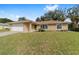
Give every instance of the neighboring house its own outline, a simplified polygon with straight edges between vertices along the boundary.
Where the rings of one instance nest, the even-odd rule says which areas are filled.
[[[5,23],[0,23],[0,30],[2,30],[8,28],[9,28],[9,24]]]
[[[41,28],[45,30],[51,31],[55,31],[60,30],[67,31],[68,29],[68,24],[63,21],[53,21],[55,20],[47,21],[36,22],[28,20],[26,21],[22,21],[10,22],[9,24],[11,32],[12,31],[25,32],[32,32],[37,31]]]

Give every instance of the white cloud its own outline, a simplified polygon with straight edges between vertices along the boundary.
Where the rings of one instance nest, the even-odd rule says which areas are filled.
[[[56,10],[59,6],[57,5],[45,5],[47,6],[43,9],[47,11],[52,11]]]

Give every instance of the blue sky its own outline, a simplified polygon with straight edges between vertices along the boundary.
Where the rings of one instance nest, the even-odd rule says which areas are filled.
[[[52,10],[53,11],[58,8],[70,8],[74,6],[74,4],[50,4],[52,5],[46,4],[0,4],[0,18],[6,18],[4,17],[8,18],[13,19],[11,20],[18,21],[16,20],[20,17],[26,17],[27,19],[34,20],[38,17],[39,17],[49,10]]]

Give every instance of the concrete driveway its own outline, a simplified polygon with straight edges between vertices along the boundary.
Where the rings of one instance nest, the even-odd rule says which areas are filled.
[[[0,37],[1,37],[14,34],[19,32],[0,32]]]

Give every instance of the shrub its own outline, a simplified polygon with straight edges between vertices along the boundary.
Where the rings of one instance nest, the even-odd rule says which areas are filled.
[[[73,30],[79,32],[79,28],[75,28],[75,30]]]
[[[37,31],[41,32],[45,32],[45,30],[41,28]]]
[[[7,31],[11,30],[9,28],[5,28],[6,32]]]

